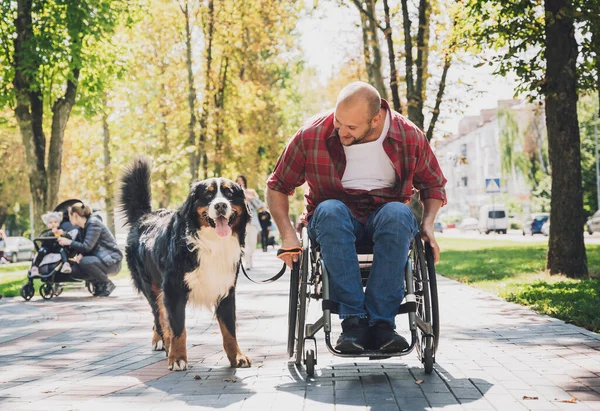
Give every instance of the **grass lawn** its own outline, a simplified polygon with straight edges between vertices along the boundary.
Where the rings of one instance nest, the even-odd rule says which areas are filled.
[[[538,312],[552,316],[596,332],[600,332],[600,245],[590,245],[586,246],[590,279],[576,280],[557,275],[551,276],[545,273],[545,261],[548,243],[542,242],[526,243],[507,240],[491,240],[438,238],[442,253],[440,262],[436,267],[436,271],[442,275],[490,292],[508,300],[530,306]]]
[[[7,265],[0,265],[0,295],[7,297],[19,296],[21,287],[27,282],[27,270],[31,264],[27,263],[24,263],[22,264],[17,264],[9,266]],[[111,277],[111,280],[125,278],[129,278],[130,274],[126,263],[123,259],[123,267],[121,271],[117,276]],[[42,281],[38,280],[34,280],[34,286],[36,295],[39,296],[39,287]],[[82,281],[81,286],[85,285]]]

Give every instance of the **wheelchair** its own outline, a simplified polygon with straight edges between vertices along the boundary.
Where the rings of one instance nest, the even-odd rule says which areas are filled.
[[[301,235],[302,251],[301,258],[293,266],[290,279],[288,323],[288,341],[287,350],[289,357],[294,359],[296,366],[305,365],[306,372],[309,377],[313,377],[317,360],[317,346],[315,335],[320,329],[324,329],[326,346],[333,355],[344,357],[367,357],[371,359],[382,359],[407,355],[415,349],[427,375],[432,373],[439,339],[439,316],[438,295],[433,253],[429,243],[422,241],[419,233],[415,236],[410,245],[408,260],[405,269],[405,296],[403,302],[399,303],[398,314],[408,314],[409,327],[411,335],[410,347],[402,351],[393,353],[369,350],[356,354],[341,353],[331,345],[331,314],[337,312],[337,304],[330,300],[328,276],[327,269],[322,260],[319,246],[310,243],[307,228],[303,227]],[[373,244],[357,244],[356,249],[359,261],[362,283],[366,286],[373,260]],[[312,323],[306,323],[310,299],[321,300],[323,315]],[[314,348],[305,349],[310,339]]]

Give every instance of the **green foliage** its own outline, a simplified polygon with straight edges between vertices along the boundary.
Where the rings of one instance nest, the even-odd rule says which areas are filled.
[[[498,120],[500,131],[500,138],[499,142],[501,154],[501,170],[503,178],[510,178],[516,170],[527,176],[527,163],[524,151],[517,151],[517,148],[523,148],[523,137],[519,129],[519,126],[510,109],[505,108],[498,111]]]
[[[133,6],[131,2],[107,0],[88,1],[80,0],[51,0],[49,1],[33,1],[32,8],[33,30],[33,38],[24,44],[24,70],[28,77],[32,89],[43,92],[45,104],[50,105],[63,95],[66,81],[76,81],[72,70],[81,70],[80,80],[84,86],[84,93],[97,94],[101,87],[103,71],[114,71],[109,67],[114,54],[110,40],[116,26],[128,16],[128,12]],[[15,95],[12,85],[14,74],[13,42],[14,24],[17,7],[17,1],[0,2],[0,107],[14,104]]]
[[[544,5],[542,0],[461,0],[462,8],[465,14],[459,23],[463,35],[464,45],[480,55],[482,63],[494,67],[494,73],[503,76],[509,73],[515,73],[517,80],[516,94],[525,93],[532,99],[538,98],[546,92],[544,51],[545,47],[545,36]],[[594,80],[597,75],[593,62],[595,54],[591,40],[591,33],[600,21],[600,3],[596,0],[574,0],[574,19],[581,35],[578,64],[578,90],[590,90],[596,87]],[[495,54],[489,55],[489,49],[493,50]]]
[[[440,263],[436,265],[436,271],[445,276],[496,294],[511,301],[526,305],[531,305],[535,310],[564,320],[597,332],[599,328],[597,309],[599,305],[600,271],[600,245],[587,245],[588,264],[590,276],[595,278],[583,280],[573,280],[560,276],[551,276],[545,273],[545,259],[548,248],[545,238],[539,242],[525,243],[506,240],[477,240],[445,238],[437,238],[442,251]]]
[[[535,311],[552,316],[595,332],[600,332],[600,318],[597,313],[600,306],[600,279],[590,279],[580,281],[563,281],[555,283],[549,283],[545,281],[537,281],[507,295],[507,300],[532,307]]]
[[[595,118],[597,119],[599,108],[598,92],[580,98],[578,104],[578,109],[580,125],[581,147],[582,183],[584,207],[587,215],[590,215],[600,208],[598,203],[596,179],[595,138]],[[600,123],[596,120],[597,124],[599,145],[600,143]]]

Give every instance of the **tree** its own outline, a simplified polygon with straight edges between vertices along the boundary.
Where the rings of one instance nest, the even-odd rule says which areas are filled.
[[[0,66],[4,73],[0,78],[3,97],[0,104],[12,106],[16,116],[24,145],[33,206],[35,226],[38,231],[42,224],[40,217],[43,212],[57,204],[61,174],[63,136],[72,109],[76,101],[81,77],[94,76],[94,66],[86,65],[102,48],[90,47],[90,43],[109,37],[127,9],[125,2],[99,0],[95,2],[54,0],[50,1],[19,0],[0,3],[0,43],[2,47]],[[50,133],[50,143],[46,144],[46,131],[49,127]],[[52,114],[50,121],[44,114],[49,109]]]
[[[432,50],[430,43],[433,23],[431,17],[433,3],[429,0],[420,0],[416,10],[417,22],[417,32],[413,33],[412,11],[407,1],[402,0],[401,4],[404,41],[405,82],[408,118],[427,134],[428,141],[433,137],[445,91],[447,74],[452,62],[452,56],[456,48],[455,32],[451,29],[447,29],[446,44],[442,46],[443,61],[440,81],[437,89],[434,106],[431,111],[432,115],[427,128],[425,128],[425,112],[427,96],[428,80],[430,76],[429,57]],[[369,2],[361,2],[357,0],[351,0],[360,11],[361,21],[369,20],[371,25],[362,25],[364,38],[368,40],[370,45],[376,45],[379,50],[378,40],[374,42],[371,32],[378,28],[383,34],[386,39],[390,72],[390,89],[392,93],[393,106],[396,111],[403,112],[398,90],[398,78],[393,38],[392,19],[388,0],[383,0],[385,26],[377,20],[375,12],[376,0]],[[368,65],[370,60],[365,49],[365,58],[369,75],[369,81],[375,84],[376,79],[369,73],[374,69]],[[451,6],[447,11],[453,14]],[[413,57],[416,49],[416,59]],[[380,93],[384,96],[388,93]]]
[[[542,96],[545,103],[546,125],[548,136],[549,158],[552,172],[551,203],[552,220],[547,261],[547,268],[551,274],[563,273],[570,277],[579,277],[587,275],[587,260],[583,238],[583,226],[584,220],[581,184],[581,156],[577,106],[578,92],[590,88],[589,76],[580,68],[589,66],[591,55],[590,48],[583,48],[582,56],[578,59],[578,46],[575,35],[575,23],[588,24],[590,15],[597,16],[600,9],[596,1],[547,0],[543,3],[523,0],[508,3],[499,1],[466,0],[461,3],[467,13],[469,25],[465,29],[475,48],[494,47],[499,52],[490,60],[490,64],[498,64],[497,74],[503,75],[510,71],[515,72],[520,80],[518,91],[527,91],[531,99]],[[590,14],[580,14],[582,6],[589,7]]]
[[[378,34],[378,22],[376,18],[376,14],[375,7],[378,0],[365,0],[367,1],[352,0],[353,4],[359,9],[361,22],[363,41],[363,54],[367,73],[369,81],[379,92],[382,97],[386,99],[387,93],[383,79],[381,61],[381,49]]]
[[[25,154],[23,146],[20,142],[20,138],[16,122],[9,118],[9,110],[4,110],[0,112],[0,134],[2,137],[0,140],[1,175],[0,182],[0,229],[4,226],[9,216],[15,214],[15,208],[19,208],[24,205],[29,204],[29,196],[23,189],[23,181],[27,174],[25,164],[22,160]]]

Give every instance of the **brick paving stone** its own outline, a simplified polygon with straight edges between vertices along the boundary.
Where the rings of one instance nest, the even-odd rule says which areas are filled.
[[[150,346],[152,319],[147,303],[134,292],[128,280],[117,281],[117,290],[108,298],[94,298],[82,289],[67,290],[58,298],[43,300],[37,296],[25,303],[20,297],[0,299],[0,410],[154,410],[191,409],[304,411],[389,410],[417,411],[440,410],[449,411],[600,410],[600,336],[564,322],[538,314],[489,294],[438,276],[441,323],[441,340],[434,374],[426,375],[414,352],[402,358],[370,361],[360,358],[333,357],[326,349],[322,330],[317,335],[318,360],[315,378],[307,378],[304,369],[289,362],[286,354],[288,283],[285,278],[273,284],[256,285],[240,277],[237,292],[238,341],[242,351],[254,358],[250,369],[231,369],[223,350],[219,327],[212,312],[190,308],[186,314],[190,371],[169,372],[164,352],[152,352]],[[280,268],[274,249],[266,253],[256,253],[252,276],[259,280],[272,276]],[[306,322],[313,322],[321,315],[318,303],[311,301]],[[406,317],[398,317],[398,332],[408,337]],[[336,338],[340,330],[339,321],[334,320],[332,338]],[[572,397],[578,398],[575,404],[559,402]],[[523,395],[538,396],[538,400],[523,400]],[[227,378],[236,378],[236,382],[223,381]]]

